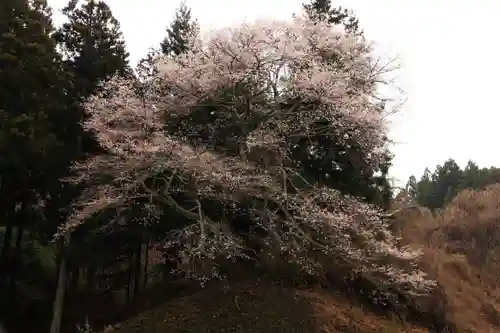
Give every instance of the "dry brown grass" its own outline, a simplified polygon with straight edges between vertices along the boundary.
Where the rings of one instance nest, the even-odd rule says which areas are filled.
[[[398,319],[377,315],[355,301],[321,288],[306,289],[278,286],[264,279],[233,283],[229,286],[222,284],[183,298],[176,299],[127,321],[110,332],[115,333],[152,333],[173,332],[208,333],[212,332],[265,333],[294,332],[306,333],[393,332],[427,332],[426,329],[414,327]],[[395,215],[394,231],[402,234],[404,243],[423,246],[425,251],[421,267],[437,280],[444,295],[446,320],[454,324],[457,332],[470,332],[483,333],[500,332],[500,184],[481,191],[463,191],[442,211],[434,215],[427,209],[419,207],[402,210]],[[443,302],[441,295],[435,297],[430,306],[431,310],[442,306]]]
[[[465,190],[461,193],[444,209],[434,216],[426,209],[414,209],[398,213],[396,224],[406,243],[413,243],[424,246],[425,252],[422,264],[427,271],[437,279],[446,296],[448,319],[455,324],[460,332],[500,332],[500,229],[500,185],[494,185],[482,191]]]
[[[106,333],[215,333],[277,333],[281,332],[312,333],[397,333],[401,332],[414,333],[424,333],[428,330],[416,328],[396,319],[376,316],[369,311],[337,294],[320,289],[302,289],[280,286],[269,282],[269,280],[261,279],[227,285],[222,283],[190,296],[178,299],[156,308],[127,321]]]

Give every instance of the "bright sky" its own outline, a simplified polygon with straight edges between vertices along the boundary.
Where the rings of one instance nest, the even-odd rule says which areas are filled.
[[[333,6],[342,5],[353,10],[358,17],[367,37],[376,43],[382,53],[401,58],[403,67],[398,76],[397,85],[405,90],[407,100],[400,113],[392,122],[391,136],[397,143],[393,150],[396,155],[391,175],[403,185],[411,174],[421,175],[427,165],[432,169],[450,156],[463,166],[470,158],[481,166],[500,165],[500,153],[494,152],[495,138],[500,138],[500,129],[497,122],[500,117],[494,109],[497,104],[495,83],[500,76],[499,54],[496,50],[500,22],[498,15],[500,8],[500,1],[482,0],[471,1],[417,0],[333,0]],[[121,25],[133,63],[137,62],[153,46],[157,46],[165,34],[165,29],[172,19],[180,0],[107,0]],[[245,1],[223,0],[186,0],[187,5],[192,9],[193,16],[199,20],[202,29],[211,29],[258,18],[289,19],[292,13],[298,11],[305,0],[257,0]],[[49,4],[58,12],[68,0],[48,0]]]

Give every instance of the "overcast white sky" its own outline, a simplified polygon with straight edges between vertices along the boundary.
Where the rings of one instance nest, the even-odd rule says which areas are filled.
[[[500,76],[500,61],[497,47],[500,28],[500,1],[486,0],[467,1],[463,0],[377,0],[333,0],[333,5],[342,5],[355,11],[368,38],[376,42],[382,52],[402,58],[403,64],[397,84],[405,90],[408,99],[400,113],[393,121],[391,136],[397,143],[394,149],[395,157],[392,176],[404,184],[411,174],[421,175],[426,165],[432,168],[450,156],[463,166],[470,158],[482,166],[500,165],[500,152],[496,151],[496,141],[500,136],[498,101],[498,80]],[[181,0],[106,0],[121,24],[133,64],[140,59],[152,45],[157,47]],[[292,13],[300,9],[303,0],[257,0],[245,1],[223,0],[186,0],[187,5],[192,8],[193,16],[199,20],[202,29],[209,29],[258,18],[289,19]],[[57,11],[66,4],[68,0],[49,0],[49,4]]]

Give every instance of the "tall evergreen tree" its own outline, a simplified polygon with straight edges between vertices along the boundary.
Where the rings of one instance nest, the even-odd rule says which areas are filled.
[[[437,175],[437,188],[438,198],[437,207],[442,207],[453,199],[462,187],[462,171],[456,161],[452,159],[447,159]]]
[[[64,60],[64,68],[70,77],[69,88],[69,93],[66,97],[66,102],[68,109],[65,115],[64,124],[63,140],[67,146],[66,155],[60,157],[70,162],[84,157],[99,151],[99,148],[89,133],[85,133],[79,123],[86,117],[80,102],[97,92],[100,83],[116,75],[132,75],[128,60],[129,55],[127,51],[119,23],[112,13],[110,8],[104,1],[96,0],[71,0],[63,10],[68,20],[55,34],[55,38],[60,49]],[[62,206],[67,206],[72,197],[69,193],[74,190],[61,183],[62,188],[55,188],[50,204],[55,218],[64,218],[59,214]],[[61,202],[54,203],[59,197]]]
[[[99,0],[71,0],[63,10],[68,20],[58,31],[56,37],[65,57],[68,70],[73,74],[75,91],[80,96],[86,97],[94,92],[99,82],[117,74],[130,74],[130,69],[128,61],[129,54],[126,50],[125,42],[118,22],[106,2]]]
[[[119,23],[113,15],[110,8],[104,1],[96,0],[71,0],[63,10],[68,20],[55,32],[55,39],[63,57],[63,65],[66,73],[69,77],[68,82],[69,93],[65,95],[66,113],[60,118],[61,125],[58,129],[61,140],[65,143],[66,149],[59,157],[61,170],[58,170],[60,177],[68,174],[71,163],[101,150],[90,133],[84,131],[80,123],[86,116],[81,105],[82,101],[97,92],[100,83],[116,75],[133,75],[127,60],[128,56]],[[47,210],[46,214],[50,219],[57,220],[64,219],[72,199],[76,194],[76,189],[65,183],[61,183],[51,189],[50,199],[47,203]]]
[[[408,196],[413,199],[417,199],[418,192],[417,187],[417,180],[415,176],[413,174],[409,179],[405,187],[405,190]]]
[[[39,195],[47,176],[46,172],[51,160],[51,154],[58,145],[53,129],[60,106],[57,101],[64,94],[60,85],[61,79],[57,64],[57,56],[54,43],[50,36],[52,24],[46,8],[38,4],[20,0],[7,0],[0,5],[0,168],[0,189],[3,193],[1,203],[1,213],[5,215],[13,212],[15,207],[34,200],[33,196]],[[8,226],[3,255],[7,257],[9,233],[10,228]],[[2,221],[14,221],[2,218]]]
[[[66,156],[60,156],[68,161],[83,158],[86,154],[94,152],[98,149],[95,142],[89,134],[84,132],[79,123],[84,119],[85,114],[80,104],[83,100],[96,92],[101,82],[106,80],[116,74],[125,75],[132,75],[128,60],[129,54],[126,50],[125,43],[120,28],[120,24],[113,15],[110,8],[104,1],[97,0],[71,0],[63,10],[68,20],[55,32],[55,38],[62,55],[64,68],[70,79],[68,79],[69,91],[65,100],[68,109],[64,117],[64,126],[61,130],[61,134],[67,147]],[[61,195],[67,197],[66,193]]]
[[[161,43],[160,45],[163,55],[170,56],[177,56],[187,51],[188,47],[187,41],[192,35],[196,35],[199,29],[198,22],[192,18],[191,9],[186,6],[185,2],[182,2],[180,6],[177,10],[173,21],[167,29],[167,35]]]
[[[309,181],[321,183],[325,185],[364,199],[387,209],[392,196],[392,190],[388,177],[388,172],[391,165],[392,155],[387,148],[384,160],[380,160],[377,165],[366,163],[370,159],[363,155],[362,150],[347,139],[348,134],[339,129],[337,133],[330,133],[326,135],[318,135],[302,142],[297,143],[293,159],[301,162],[304,174]],[[313,0],[307,4],[303,4],[305,11],[312,20],[322,20],[331,25],[343,25],[346,30],[351,33],[361,35],[358,19],[349,11],[340,7],[333,9],[330,0]],[[316,123],[319,128],[325,127],[326,122],[320,120]],[[384,112],[385,106],[381,104],[377,107],[379,112]],[[384,138],[389,146],[389,138]],[[335,57],[331,58],[336,61]]]
[[[86,98],[98,92],[100,83],[109,79],[115,75],[128,76],[133,75],[128,62],[129,53],[127,51],[119,23],[112,13],[111,9],[104,1],[96,0],[71,0],[63,10],[68,20],[56,33],[55,37],[64,59],[64,68],[71,78],[70,83],[70,91],[66,98],[68,108],[66,117],[64,121],[67,130],[64,139],[68,149],[62,159],[71,162],[99,152],[100,148],[94,140],[91,134],[84,131],[79,122],[87,117],[81,104]],[[55,300],[51,328],[52,333],[59,332],[67,279],[74,281],[79,274],[79,268],[89,262],[89,253],[79,253],[81,260],[78,265],[69,260],[76,250],[85,251],[88,247],[78,246],[80,242],[85,241],[89,234],[84,232],[73,236],[70,243],[68,238],[60,243],[61,249],[58,264],[58,283]],[[69,212],[72,199],[78,195],[79,189],[62,181],[58,186],[52,188],[50,199],[47,203],[47,210],[46,215],[53,220],[64,220]],[[60,176],[69,175],[68,162],[65,168],[60,169]],[[93,276],[93,271],[88,273]]]
[[[163,56],[172,57],[177,56],[187,51],[189,47],[188,42],[190,37],[195,36],[199,33],[199,25],[196,19],[193,18],[191,14],[191,9],[183,1],[176,10],[173,21],[169,25],[166,30],[166,34],[159,46],[159,49],[153,47],[144,59],[139,62],[138,69],[139,75],[141,79],[145,80],[155,74],[153,64],[155,59],[161,55]]]
[[[417,191],[418,203],[423,206],[433,209],[438,209],[442,208],[448,203],[462,190],[467,188],[474,189],[481,189],[491,184],[500,182],[500,169],[494,167],[486,168],[481,168],[474,162],[469,160],[465,168],[461,169],[453,159],[448,159],[441,165],[437,165],[433,173],[427,168],[417,184]]]
[[[408,194],[410,197],[415,199],[417,196],[417,179],[415,176],[411,175],[406,184],[406,185],[405,189]]]
[[[325,20],[329,23],[333,25],[338,25],[342,24],[345,28],[347,32],[350,32],[356,34],[361,34],[363,33],[359,26],[359,20],[354,16],[352,12],[347,9],[340,7],[342,6],[332,8],[331,0],[313,0],[307,4],[303,4],[304,9],[310,18],[318,20]]]
[[[417,196],[419,204],[426,207],[430,207],[434,199],[434,193],[433,176],[429,168],[426,168],[423,175],[417,184],[417,190],[418,194]]]
[[[463,171],[463,187],[468,188],[476,188],[480,187],[480,170],[477,164],[471,160],[469,160],[464,170]]]
[[[2,292],[2,303],[16,299],[14,287],[21,282],[21,277],[16,275],[19,270],[23,240],[26,231],[37,231],[40,207],[47,195],[47,188],[57,182],[58,174],[54,172],[58,162],[57,155],[65,145],[58,140],[56,129],[59,125],[59,116],[64,113],[65,78],[61,69],[55,43],[51,36],[53,29],[49,8],[41,2],[22,0],[7,0],[0,3],[0,198],[0,223],[5,223],[5,230],[0,261],[0,283],[10,281],[7,292]],[[10,305],[5,311],[16,309]],[[17,232],[14,242],[14,227]],[[8,316],[10,312],[2,312]]]

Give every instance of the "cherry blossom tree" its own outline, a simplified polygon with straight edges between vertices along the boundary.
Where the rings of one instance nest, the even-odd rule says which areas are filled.
[[[90,116],[83,126],[94,133],[107,152],[74,166],[77,176],[70,181],[86,184],[86,190],[76,203],[73,215],[59,230],[56,238],[70,232],[95,215],[112,212],[110,223],[125,223],[127,208],[139,202],[147,212],[145,222],[172,223],[163,245],[177,248],[180,270],[202,280],[217,274],[218,263],[228,260],[259,260],[264,257],[287,262],[311,274],[320,274],[323,263],[336,259],[382,285],[403,286],[409,292],[428,292],[435,284],[414,267],[421,251],[398,246],[398,239],[388,231],[389,223],[379,209],[332,189],[309,183],[300,175],[290,153],[297,141],[319,133],[355,143],[368,159],[367,163],[377,164],[386,150],[386,111],[377,104],[377,86],[383,82],[384,67],[375,62],[369,43],[361,36],[297,15],[290,21],[259,21],[216,31],[206,38],[193,38],[188,52],[175,57],[159,58],[155,63],[158,74],[138,96],[134,82],[119,78],[110,81],[99,94],[89,99],[85,106]],[[178,130],[167,130],[174,119],[189,117],[201,113],[225,115],[201,129],[181,125]],[[174,225],[165,213],[182,216],[183,223]],[[228,132],[228,126],[238,126],[238,131]],[[202,133],[203,139],[192,138]]]

